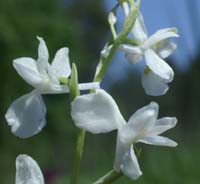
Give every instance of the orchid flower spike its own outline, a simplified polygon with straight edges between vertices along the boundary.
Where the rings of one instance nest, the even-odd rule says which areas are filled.
[[[69,93],[69,87],[65,85],[60,84],[59,78],[63,78],[68,79],[71,73],[71,69],[69,59],[69,48],[62,48],[58,50],[55,56],[51,65],[48,63],[49,55],[47,47],[45,41],[41,37],[37,37],[39,41],[38,56],[37,61],[31,58],[26,57],[18,58],[13,61],[13,65],[19,75],[30,85],[35,88],[32,92],[20,97],[12,103],[6,113],[5,117],[9,125],[12,127],[11,130],[15,135],[21,138],[27,138],[32,136],[36,134],[42,130],[46,123],[46,118],[45,120],[46,112],[46,108],[42,98],[41,94],[52,94]],[[99,88],[99,83],[84,83],[78,85],[79,90],[87,90]]]
[[[174,127],[177,123],[177,119],[173,117],[165,117],[157,120],[159,107],[157,103],[153,102],[146,106],[136,111],[130,118],[127,123],[121,113],[116,103],[112,97],[107,93],[103,90],[99,89],[95,92],[97,93],[83,95],[76,97],[72,104],[72,110],[71,114],[74,121],[77,127],[82,128],[94,134],[103,133],[109,132],[116,129],[118,130],[116,150],[116,155],[114,167],[116,171],[122,171],[125,175],[134,180],[138,178],[142,173],[139,166],[136,156],[134,152],[133,145],[140,142],[152,145],[167,146],[173,147],[177,145],[177,143],[165,137],[158,135]]]
[[[19,155],[16,159],[16,173],[15,184],[44,184],[44,180],[43,175],[40,168],[35,160],[33,160],[30,156],[23,154],[21,155]]]
[[[139,13],[134,26],[131,32],[132,38],[137,43],[137,47],[129,44],[124,44],[120,45],[120,49],[124,51],[129,62],[135,64],[142,60],[144,58],[146,62],[146,66],[142,75],[142,84],[145,91],[147,95],[156,96],[164,95],[169,89],[168,84],[172,81],[174,77],[174,73],[172,69],[163,59],[164,59],[171,55],[176,48],[176,45],[168,39],[174,37],[178,37],[177,30],[176,28],[169,28],[161,29],[149,37],[145,27],[143,17],[141,13]],[[124,8],[125,14],[128,10],[127,7]]]

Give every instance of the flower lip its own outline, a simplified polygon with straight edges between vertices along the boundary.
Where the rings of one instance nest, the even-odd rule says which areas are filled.
[[[42,129],[46,124],[46,119],[45,121],[46,113],[46,108],[41,96],[35,91],[32,92],[21,97],[14,101],[10,106],[5,115],[6,121],[7,119],[8,125],[12,127],[11,128],[12,133],[21,138],[27,138],[32,136],[36,134],[42,130]]]
[[[152,72],[149,68],[145,70],[142,75],[142,85],[145,91],[145,92],[147,95],[156,96],[164,95],[168,90],[169,88],[167,84],[168,82]]]
[[[150,68],[152,72],[159,76],[161,79],[167,83],[172,81],[174,76],[174,73],[171,67],[163,60],[151,49],[147,49],[144,54],[145,54],[146,65]]]

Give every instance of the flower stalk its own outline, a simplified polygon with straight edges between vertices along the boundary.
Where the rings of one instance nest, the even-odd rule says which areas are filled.
[[[81,129],[78,129],[77,138],[75,153],[75,157],[73,165],[73,171],[72,169],[71,179],[70,183],[72,184],[76,184],[77,182],[79,172],[80,168],[80,162],[81,162],[84,145],[85,139],[85,130]],[[80,92],[78,88],[78,74],[77,69],[75,64],[73,62],[72,67],[72,73],[69,85],[70,89],[70,98],[72,102],[76,97],[80,95]]]
[[[80,168],[80,164],[82,157],[82,155],[84,147],[85,137],[86,133],[85,130],[81,129],[78,129],[78,133],[76,145],[75,158],[73,166],[72,174],[71,175],[71,179],[70,183],[72,184],[76,184],[77,182],[79,172]]]
[[[110,50],[109,55],[108,53],[107,57],[102,57],[102,63],[103,63],[101,68],[97,74],[96,74],[94,78],[94,82],[101,82],[106,72],[108,67],[109,67],[110,63],[111,62],[113,57],[120,44],[121,44],[126,40],[127,36],[131,30],[134,25],[134,24],[136,20],[139,8],[140,1],[137,1],[137,3],[135,3],[131,6],[130,11],[126,19],[125,20],[123,28],[119,35],[117,36],[115,40],[113,40],[112,48]]]
[[[118,179],[122,176],[123,176],[122,172],[118,172],[113,169],[113,170],[110,171],[106,174],[94,182],[93,184],[110,184]]]

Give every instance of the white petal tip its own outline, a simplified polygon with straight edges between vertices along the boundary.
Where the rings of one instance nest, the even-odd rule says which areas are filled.
[[[151,102],[149,105],[149,109],[152,109],[153,111],[153,115],[156,111],[157,113],[159,109],[159,105],[155,102]]]
[[[170,140],[171,141],[167,144],[163,146],[173,147],[177,147],[178,145],[179,144],[174,141]]]
[[[143,173],[140,171],[141,172],[136,174],[138,175],[132,175],[126,176],[132,180],[136,180],[140,178],[138,177],[141,177]]]
[[[178,121],[176,117],[173,117],[171,118],[172,120],[173,127],[175,127],[177,123],[177,121]]]
[[[151,108],[158,109],[159,107],[159,105],[155,102],[151,102],[150,105]]]
[[[174,147],[178,146],[178,143],[174,142],[175,143],[171,146]]]
[[[161,93],[159,90],[159,92],[155,89],[156,90],[152,90],[146,89],[144,87],[145,93],[146,95],[156,97],[164,95],[168,92],[169,88],[170,87],[166,87],[165,90],[164,89]]]
[[[61,50],[65,51],[68,55],[69,51],[69,48],[68,47],[64,47],[59,50]]]
[[[141,142],[147,144],[160,146],[175,147],[178,145],[176,142],[166,137],[159,136],[157,135],[152,135],[154,136],[145,137],[137,142]]]
[[[39,40],[37,41],[43,41],[43,38],[39,36],[37,36],[35,37]]]
[[[168,92],[169,88],[166,88],[165,91],[164,91],[161,93],[151,92],[147,90],[145,90],[145,93],[146,95],[155,97],[162,96],[166,94]]]
[[[21,63],[19,61],[21,60],[18,59],[14,59],[13,62],[13,66],[14,66],[19,63]]]
[[[25,154],[21,154],[17,156],[16,160],[18,161],[22,161],[27,158],[29,158],[31,157]]]
[[[137,172],[139,173],[133,175],[125,176],[133,180],[136,180],[143,175],[142,171],[141,170]],[[119,169],[114,166],[114,170],[117,172],[120,172],[122,169],[123,168]]]
[[[171,31],[175,33],[177,33],[177,34],[179,37],[178,32],[179,32],[178,28],[174,27],[170,29],[172,30]]]

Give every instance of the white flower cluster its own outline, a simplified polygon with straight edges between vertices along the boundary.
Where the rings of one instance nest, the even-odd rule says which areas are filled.
[[[54,94],[69,93],[70,91],[67,85],[60,84],[59,78],[63,77],[64,78],[68,79],[71,73],[71,69],[69,61],[69,48],[62,48],[58,50],[53,60],[51,66],[48,62],[49,55],[47,47],[44,40],[39,37],[37,37],[39,41],[38,56],[37,61],[31,58],[25,57],[19,58],[14,60],[13,65],[16,70],[21,77],[29,84],[35,88],[32,92],[21,97],[14,101],[11,105],[7,111],[5,116],[8,123],[12,128],[12,132],[17,136],[21,138],[27,138],[32,136],[36,134],[41,131],[46,124],[46,107],[42,99],[41,94]],[[87,90],[99,88],[99,83],[94,82],[92,83],[87,83],[79,84],[79,90]]]
[[[139,166],[136,156],[134,152],[133,145],[138,142],[141,142],[146,144],[164,146],[175,147],[177,143],[165,137],[159,135],[175,126],[177,122],[177,119],[173,117],[165,117],[157,120],[159,107],[157,103],[153,102],[146,106],[136,111],[130,118],[127,123],[126,122],[113,98],[109,94],[103,90],[98,89],[95,94],[89,94],[80,96],[75,99],[72,103],[72,110],[71,114],[74,121],[77,127],[82,128],[90,132],[95,134],[100,133],[104,133],[109,132],[116,129],[118,130],[116,150],[116,155],[115,159],[114,168],[117,171],[122,171],[125,175],[134,180],[138,178],[142,173]],[[17,171],[16,176],[16,184],[26,183],[33,184],[43,184],[44,182],[43,177],[37,163],[28,156],[24,155],[20,155],[17,159],[16,164]]]
[[[71,114],[74,121],[77,127],[82,128],[90,132],[95,134],[100,133],[105,133],[117,129],[118,131],[116,151],[116,155],[114,167],[117,171],[121,170],[124,174],[133,179],[137,179],[142,173],[140,170],[133,148],[133,144],[140,142],[153,145],[166,146],[173,147],[177,145],[175,142],[165,137],[160,136],[158,135],[162,133],[175,126],[177,121],[175,117],[168,117],[162,118],[157,120],[159,107],[157,103],[153,102],[146,106],[140,109],[133,114],[127,122],[126,121],[121,114],[119,109],[113,98],[107,93],[104,90],[98,89],[95,94],[88,94],[77,97],[72,103],[72,110]]]
[[[144,71],[142,75],[142,84],[145,91],[147,95],[156,96],[163,95],[167,92],[169,88],[167,84],[171,82],[174,77],[174,73],[172,69],[163,59],[164,59],[171,55],[176,48],[176,45],[168,39],[175,37],[180,37],[177,33],[177,28],[169,28],[161,29],[149,37],[145,26],[143,16],[140,11],[134,25],[134,26],[130,33],[136,45],[124,44],[120,46],[120,49],[125,51],[127,59],[131,63],[136,64],[144,58],[146,62],[146,67],[145,65]],[[129,8],[126,2],[123,5],[126,16],[128,16]]]
[[[159,104],[153,102],[139,109],[126,121],[122,115],[114,99],[105,91],[99,88],[99,83],[93,82],[91,83],[78,84],[78,90],[88,90],[92,89],[93,93],[78,96],[71,102],[71,116],[76,126],[94,134],[105,133],[115,130],[118,132],[116,142],[116,154],[113,168],[118,172],[120,171],[125,175],[134,180],[142,175],[134,150],[134,145],[139,142],[152,145],[175,147],[177,143],[167,138],[159,135],[172,128],[176,125],[177,121],[176,117],[166,117],[158,119]],[[58,50],[51,64],[48,63],[49,56],[47,46],[42,38],[37,37],[39,41],[38,56],[37,61],[31,58],[23,57],[13,61],[14,67],[20,76],[29,84],[34,87],[33,91],[19,98],[11,104],[5,116],[8,123],[12,128],[12,132],[17,136],[21,138],[28,138],[40,132],[46,123],[46,108],[41,95],[46,94],[51,94],[70,93],[70,88],[66,84],[61,84],[60,77],[70,81],[71,69],[69,59],[69,52],[68,48],[62,48]],[[140,62],[144,57],[146,65],[142,77],[142,84],[147,95],[157,96],[165,94],[168,90],[168,83],[173,80],[174,74],[172,69],[163,59],[169,56],[175,50],[176,45],[169,40],[172,37],[178,37],[176,29],[172,28],[161,29],[154,34],[148,37],[141,12],[139,12],[136,18],[135,23],[130,32],[131,36],[130,43],[120,43],[117,49],[123,50],[129,62],[134,64]],[[45,184],[42,173],[36,162],[30,157],[26,155],[19,155],[16,160],[16,184]],[[111,26],[114,39],[118,36],[114,30],[114,26],[117,20],[113,11],[109,17],[109,22]],[[114,44],[110,44],[101,52],[104,58],[109,56]],[[130,9],[126,1],[121,4],[128,20]],[[104,64],[102,61],[97,68],[96,75],[102,68]]]

